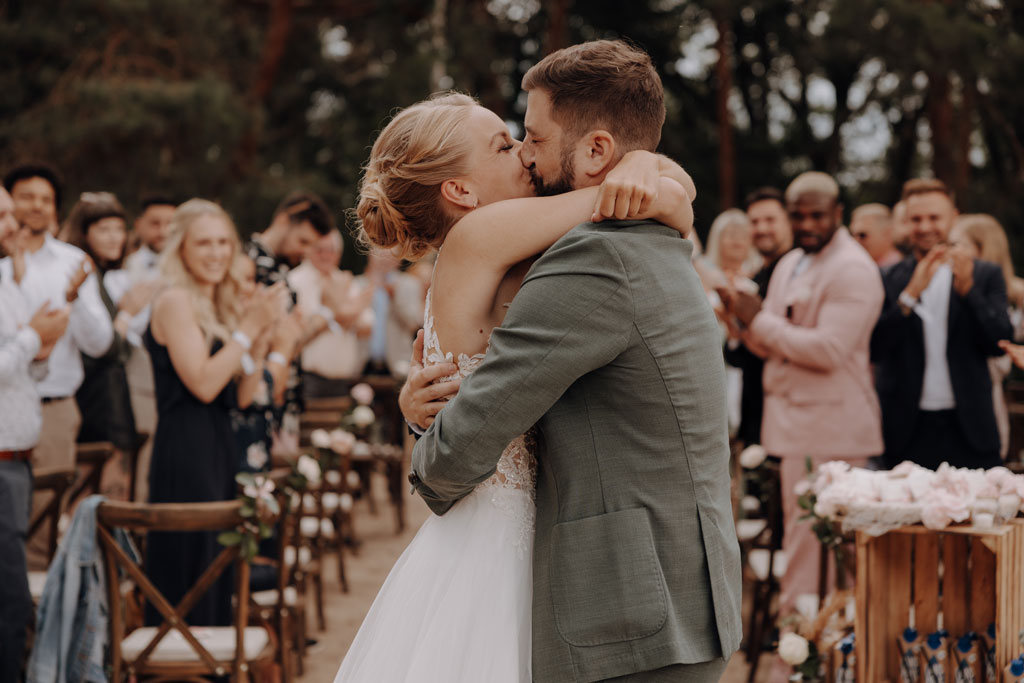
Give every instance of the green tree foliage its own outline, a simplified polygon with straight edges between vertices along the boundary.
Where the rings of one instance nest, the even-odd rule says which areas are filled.
[[[962,211],[988,211],[1005,223],[1013,243],[1024,228],[1024,97],[1016,75],[1024,61],[1024,7],[1002,0],[637,0],[317,0],[0,0],[0,167],[28,158],[51,160],[65,175],[71,191],[112,189],[131,207],[147,191],[206,196],[223,201],[244,232],[262,228],[281,195],[300,185],[321,192],[340,215],[355,205],[359,174],[376,133],[392,112],[449,86],[474,95],[516,126],[525,106],[518,87],[524,71],[550,50],[587,39],[626,37],[650,51],[666,85],[668,114],[661,150],[683,162],[698,183],[697,222],[702,235],[717,212],[761,184],[783,185],[798,172],[813,168],[837,175],[849,207],[867,201],[894,202],[905,178],[934,173],[957,189]]]

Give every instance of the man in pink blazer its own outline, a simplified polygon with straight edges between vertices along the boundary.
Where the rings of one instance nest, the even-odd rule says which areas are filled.
[[[763,381],[765,398],[761,442],[769,454],[780,458],[784,525],[783,548],[789,558],[781,589],[780,614],[791,612],[798,593],[817,593],[819,545],[809,523],[797,521],[801,515],[794,488],[805,476],[805,458],[810,457],[815,466],[838,458],[859,467],[883,451],[879,403],[873,384],[869,358],[869,342],[883,305],[884,291],[878,267],[842,225],[842,211],[836,182],[827,174],[812,172],[797,176],[784,193],[796,248],[781,259],[773,274],[763,304],[758,297],[740,292],[724,292],[731,309],[745,329],[747,347],[765,358]]]

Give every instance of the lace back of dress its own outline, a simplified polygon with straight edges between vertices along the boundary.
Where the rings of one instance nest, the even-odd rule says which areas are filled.
[[[535,441],[531,431],[514,439],[508,444],[499,461],[495,475],[483,483],[482,486],[500,485],[504,488],[524,489],[530,491],[531,497],[535,486],[536,462],[534,457]],[[424,364],[428,366],[446,362],[455,363],[458,369],[454,374],[442,378],[437,381],[444,382],[467,378],[483,362],[486,352],[472,355],[460,354],[456,357],[450,352],[443,352],[434,325],[434,318],[432,312],[432,289],[427,292],[424,314]]]

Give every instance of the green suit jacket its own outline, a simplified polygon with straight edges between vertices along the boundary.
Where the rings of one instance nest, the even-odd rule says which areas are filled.
[[[435,513],[441,514],[493,474],[506,443],[536,424],[539,431],[533,610],[533,678],[538,682],[596,681],[681,663],[697,663],[732,654],[741,638],[739,553],[731,510],[724,367],[719,328],[690,260],[692,244],[661,224],[637,221],[578,225],[548,250],[531,268],[501,327],[494,330],[485,362],[469,377],[415,447],[410,481]]]

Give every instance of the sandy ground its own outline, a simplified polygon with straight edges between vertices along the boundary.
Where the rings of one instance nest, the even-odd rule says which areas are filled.
[[[327,559],[325,592],[326,631],[317,633],[311,614],[310,633],[318,642],[307,650],[304,675],[298,679],[303,683],[331,683],[343,657],[390,568],[430,513],[421,500],[407,492],[407,528],[402,534],[396,534],[393,509],[385,503],[385,492],[381,489],[376,492],[375,499],[380,501],[377,515],[371,515],[365,503],[358,504],[356,510],[356,529],[362,543],[357,554],[349,553],[346,557],[346,567],[351,592],[342,594],[332,553]],[[746,681],[749,667],[741,653],[731,659],[721,683],[741,683]],[[769,674],[770,662],[764,657],[756,683],[768,683],[771,679]]]

